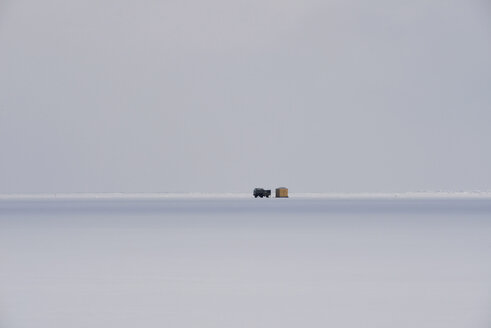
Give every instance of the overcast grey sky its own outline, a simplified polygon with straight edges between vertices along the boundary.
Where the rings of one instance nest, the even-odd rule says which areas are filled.
[[[255,186],[286,186],[301,192],[382,192],[432,190],[491,190],[491,5],[486,0],[350,0],[159,1],[97,0],[0,0],[0,192],[167,192],[177,191],[230,192],[250,191]]]

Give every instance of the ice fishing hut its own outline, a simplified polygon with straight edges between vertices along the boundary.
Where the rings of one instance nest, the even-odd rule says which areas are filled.
[[[280,188],[276,188],[276,198],[288,198],[288,188],[282,187],[278,187]]]

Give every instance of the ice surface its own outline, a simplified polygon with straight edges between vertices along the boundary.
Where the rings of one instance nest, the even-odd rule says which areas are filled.
[[[443,197],[406,195],[397,195],[344,197],[340,195],[294,195],[289,199],[252,199],[250,195],[177,195],[173,194],[143,195],[108,194],[102,197],[95,195],[66,195],[0,196],[0,328],[103,327],[397,327],[491,327],[491,199],[482,195],[466,196],[447,195]]]

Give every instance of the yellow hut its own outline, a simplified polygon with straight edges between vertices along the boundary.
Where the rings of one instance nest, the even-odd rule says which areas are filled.
[[[288,198],[288,188],[282,187],[278,187],[280,188],[276,188],[276,198]]]

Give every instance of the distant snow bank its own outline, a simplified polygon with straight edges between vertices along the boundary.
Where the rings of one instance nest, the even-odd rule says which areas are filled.
[[[0,194],[0,200],[29,199],[37,200],[48,199],[79,199],[83,200],[92,199],[140,199],[144,200],[176,198],[185,199],[190,199],[197,198],[195,199],[230,198],[249,198],[253,196],[248,193],[171,193],[39,193],[37,194]]]
[[[477,191],[470,192],[416,192],[394,193],[304,193],[292,194],[292,197],[305,198],[349,199],[420,199],[491,199],[491,192]]]
[[[252,193],[38,193],[36,194],[0,194],[0,200],[44,200],[67,199],[79,200],[98,199],[112,199],[116,200],[121,199],[149,200],[168,199],[243,199],[252,198]],[[491,191],[473,191],[471,192],[418,192],[396,193],[290,193],[290,198],[313,199],[491,199]]]

